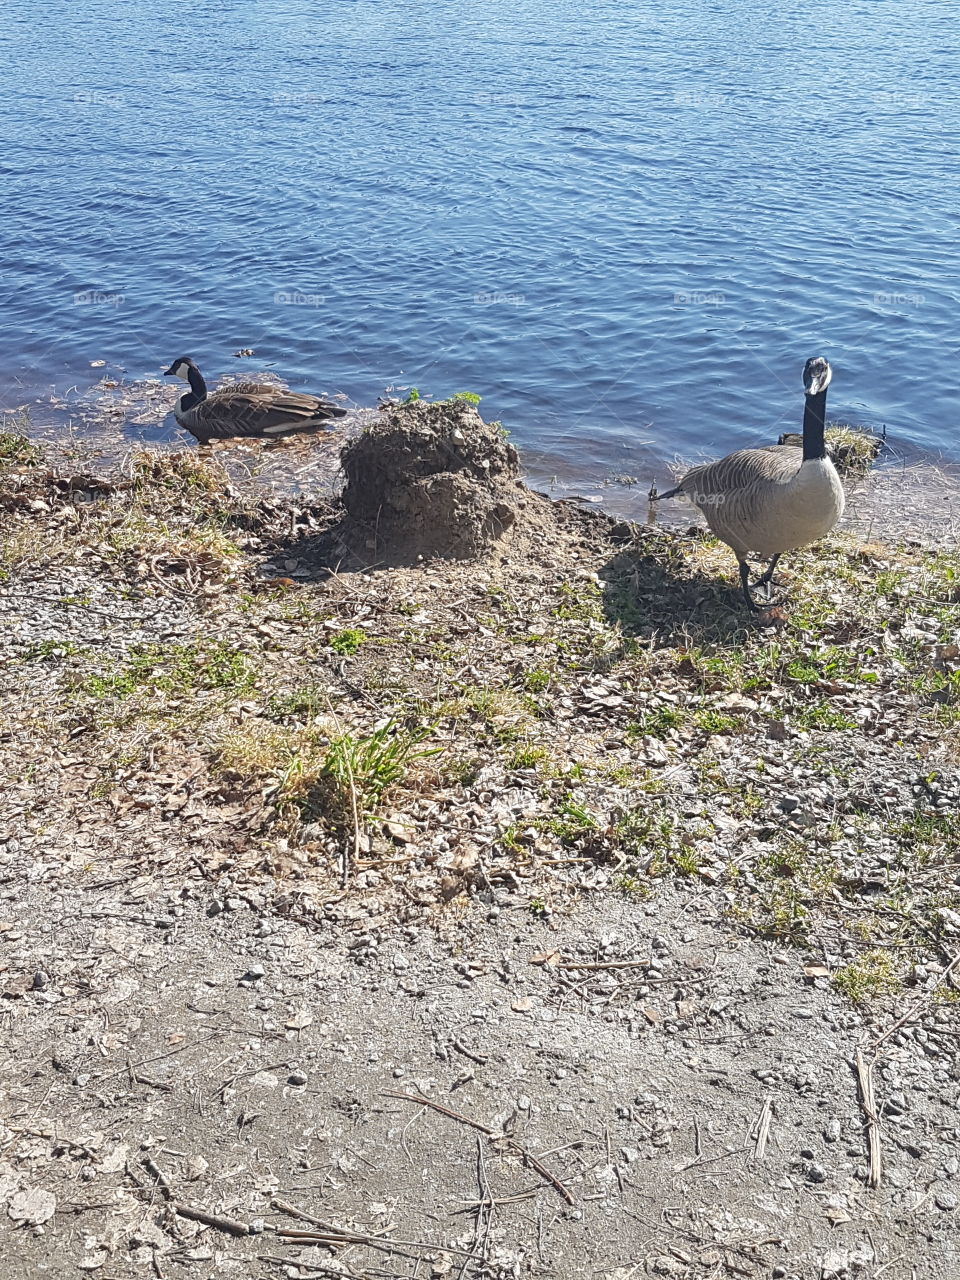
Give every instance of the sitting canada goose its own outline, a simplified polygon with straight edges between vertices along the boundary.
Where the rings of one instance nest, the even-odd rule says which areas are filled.
[[[759,609],[751,594],[747,556],[751,552],[771,561],[756,585],[768,585],[782,553],[809,544],[829,532],[841,518],[845,503],[843,487],[824,443],[826,393],[833,374],[826,359],[817,357],[807,360],[803,373],[805,396],[802,452],[793,446],[780,445],[736,451],[717,461],[692,469],[675,489],[654,498],[665,499],[682,493],[700,509],[714,533],[732,548],[738,559],[743,592],[751,609]]]
[[[193,434],[202,445],[216,439],[236,437],[276,438],[321,427],[326,420],[346,416],[346,409],[316,396],[285,391],[265,384],[239,383],[208,394],[206,384],[195,362],[187,357],[180,357],[166,370],[164,376],[176,376],[188,382],[191,389],[179,398],[174,411],[177,422]]]

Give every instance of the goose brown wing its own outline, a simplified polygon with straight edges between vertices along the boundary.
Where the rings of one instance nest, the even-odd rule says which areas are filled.
[[[273,436],[288,431],[302,429],[327,417],[342,416],[345,411],[314,396],[272,391],[268,393],[239,392],[229,389],[210,398],[198,407],[198,420],[211,437],[244,437]]]
[[[699,505],[698,498],[708,499],[723,496],[728,497],[746,490],[761,490],[768,486],[788,483],[797,473],[802,462],[802,452],[794,446],[770,446],[766,448],[747,449],[734,452],[719,460],[693,469],[684,476],[680,486],[686,496]]]

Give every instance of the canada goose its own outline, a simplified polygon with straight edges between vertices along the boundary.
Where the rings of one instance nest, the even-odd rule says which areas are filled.
[[[187,357],[180,357],[166,370],[164,376],[176,376],[188,382],[190,389],[179,398],[174,411],[177,422],[189,431],[203,445],[214,439],[237,437],[275,438],[320,427],[327,419],[345,417],[347,410],[315,396],[289,392],[265,384],[241,383],[227,387],[208,395],[206,384],[195,362]]]
[[[775,567],[784,552],[809,544],[829,532],[842,516],[845,503],[843,487],[824,443],[826,393],[833,374],[827,360],[819,356],[806,361],[803,373],[805,397],[802,452],[794,446],[782,445],[740,450],[690,471],[675,489],[654,498],[663,499],[683,494],[700,509],[714,533],[732,549],[738,558],[743,593],[752,610],[760,608],[751,595],[747,557],[752,551],[770,562],[757,584],[769,587]]]

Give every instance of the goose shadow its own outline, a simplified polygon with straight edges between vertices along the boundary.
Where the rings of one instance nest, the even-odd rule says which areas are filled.
[[[603,613],[608,625],[618,625],[623,635],[652,648],[683,648],[706,645],[728,645],[744,641],[775,616],[755,615],[748,610],[738,581],[729,581],[700,566],[694,553],[702,538],[698,529],[684,535],[646,525],[633,529],[629,540],[619,539],[621,546],[604,564],[599,574],[606,585],[603,595]]]

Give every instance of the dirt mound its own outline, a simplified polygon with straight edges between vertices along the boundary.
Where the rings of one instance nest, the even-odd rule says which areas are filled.
[[[342,465],[346,481],[342,498],[348,521],[354,525],[352,542],[361,541],[367,550],[374,546],[379,556],[395,561],[423,555],[467,559],[483,555],[516,524],[525,493],[518,478],[519,456],[497,426],[485,422],[471,404],[455,401],[388,406],[376,422],[343,449]]]

